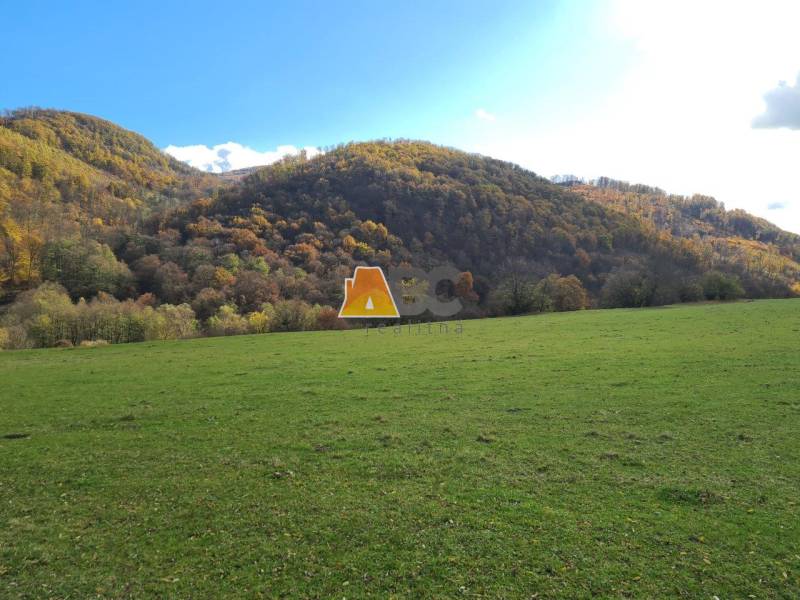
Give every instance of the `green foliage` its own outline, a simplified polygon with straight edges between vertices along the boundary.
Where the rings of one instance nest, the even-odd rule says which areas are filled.
[[[623,268],[615,271],[608,277],[602,290],[601,299],[601,306],[608,308],[622,307],[627,308],[642,307],[651,305],[655,294],[655,282],[643,271],[633,268]]]
[[[524,314],[534,312],[572,311],[584,309],[589,307],[589,299],[585,289],[578,278],[572,275],[563,278],[557,274],[551,274],[536,283],[519,270],[518,263],[509,269],[505,278],[493,294],[492,303],[495,313],[502,314]]]
[[[301,236],[313,234],[321,243],[322,254],[342,249],[355,260],[376,261],[380,252],[388,252],[392,261],[412,260],[421,264],[442,258],[480,275],[491,276],[493,267],[510,256],[523,257],[535,265],[540,257],[572,268],[572,256],[579,244],[596,253],[596,238],[612,239],[620,229],[620,245],[632,249],[646,244],[642,235],[629,233],[637,226],[615,211],[608,211],[511,164],[419,142],[347,144],[311,161],[287,160],[255,173],[237,188],[225,192],[215,204],[204,209],[203,214],[230,215],[228,225],[257,209],[272,226],[266,247],[281,253],[291,248],[301,262],[313,262],[314,252],[296,253]],[[337,229],[341,237],[320,237],[318,224]],[[530,224],[535,224],[540,234],[519,235]],[[595,232],[594,241],[579,234],[587,229]]]
[[[292,331],[302,331],[315,329],[317,325],[317,320],[321,307],[317,306],[312,306],[305,302],[298,300],[283,300],[276,303],[272,311],[270,322],[270,330],[275,332]]]
[[[220,307],[215,315],[209,318],[207,329],[210,335],[220,336],[231,335],[240,335],[248,332],[249,326],[247,318],[239,314],[236,305],[227,304]]]
[[[57,282],[65,287],[75,299],[82,297],[89,298],[101,292],[112,294],[121,294],[127,292],[132,283],[132,274],[125,263],[118,261],[111,249],[107,245],[91,240],[66,239],[47,244],[44,249],[42,260],[42,275],[45,280]]]
[[[234,275],[236,275],[240,268],[241,261],[238,255],[233,253],[228,253],[220,258],[219,264],[229,272]]]
[[[95,117],[51,110],[27,109],[0,116],[0,261],[0,283],[7,279],[11,285],[33,286],[41,279],[38,270],[42,248],[50,242],[74,237],[79,231],[85,237],[103,241],[103,236],[136,230],[148,215],[198,197],[220,184],[213,177],[192,169],[165,155],[142,137]]]
[[[152,317],[145,320],[146,325],[145,332],[145,339],[159,339],[163,340],[191,338],[198,334],[198,324],[194,312],[188,304],[173,305],[169,304],[163,304],[154,309],[146,308],[144,313]]]
[[[270,268],[263,256],[248,256],[245,261],[245,267],[247,270],[251,270],[266,276],[270,274]]]
[[[537,299],[534,294],[535,283],[524,274],[515,270],[507,275],[492,292],[490,303],[495,314],[507,314],[514,315],[525,314],[537,310],[551,310],[551,308],[537,303]]]
[[[744,295],[744,291],[738,279],[734,276],[728,275],[717,271],[713,271],[708,273],[703,277],[702,282],[703,291],[707,300],[732,300],[740,298]]]
[[[101,340],[114,344],[158,339],[162,340],[192,337],[197,334],[197,322],[190,306],[184,305],[176,306],[164,304],[156,308],[129,300],[121,302],[107,294],[101,293],[89,302],[82,299],[76,304],[72,303],[65,289],[57,284],[45,283],[35,289],[21,294],[3,319],[2,337],[6,348],[48,347],[62,345],[64,341],[71,345],[78,345],[84,342]]]

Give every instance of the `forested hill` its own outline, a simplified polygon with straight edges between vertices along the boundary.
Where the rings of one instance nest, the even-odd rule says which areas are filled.
[[[614,247],[640,250],[648,246],[638,222],[586,200],[514,165],[421,142],[347,144],[313,160],[293,159],[261,170],[220,196],[218,201],[200,211],[199,216],[213,218],[226,227],[247,227],[245,220],[254,210],[265,214],[270,223],[270,248],[281,254],[297,240],[313,241],[319,251],[343,249],[357,260],[377,261],[385,264],[405,260],[426,266],[446,262],[495,280],[507,259],[514,256],[529,264],[532,274],[545,275],[554,271],[571,272],[587,259],[580,250],[595,253],[598,257],[615,255]],[[372,223],[380,226],[377,232],[364,232]],[[264,231],[250,226],[251,231],[259,236]],[[186,227],[180,219],[175,225]]]
[[[0,296],[13,297],[12,293],[32,286],[53,276],[46,268],[45,257],[53,248],[68,244],[78,247],[92,247],[104,257],[102,262],[109,263],[114,255],[107,246],[101,247],[94,242],[111,242],[108,236],[127,236],[137,231],[142,221],[152,214],[164,211],[219,187],[220,182],[214,177],[196,170],[167,156],[141,135],[126,130],[112,123],[89,115],[41,109],[23,109],[0,115],[0,292]],[[80,252],[89,270],[92,263],[87,254]],[[110,291],[118,293],[122,287],[114,286]]]
[[[570,182],[570,189],[587,199],[636,217],[649,226],[672,236],[689,239],[705,253],[713,255],[715,263],[734,265],[741,271],[773,281],[795,282],[800,279],[800,235],[785,231],[766,220],[750,214],[740,209],[726,210],[724,204],[709,196],[700,195],[686,196],[669,194],[658,188],[601,177],[590,184]]]
[[[0,126],[68,153],[74,157],[99,169],[113,174],[129,182],[134,182],[146,187],[161,188],[177,182],[180,177],[192,173],[192,168],[163,153],[148,140],[139,134],[126,130],[108,121],[85,114],[39,109],[21,109],[0,118]]]
[[[124,129],[108,121],[84,114],[40,109],[22,109],[0,116],[0,203],[43,200],[69,206],[88,219],[95,218],[117,224],[127,223],[144,214],[196,197],[201,190],[208,190],[218,185],[218,180],[186,165],[163,153],[144,137]]]
[[[586,198],[638,216],[664,230],[681,237],[735,237],[772,244],[788,255],[800,260],[800,235],[785,231],[763,218],[757,217],[740,209],[726,210],[723,203],[710,196],[696,194],[690,197],[667,193],[659,188],[602,177],[590,184],[579,183],[571,185],[571,189]]]
[[[339,326],[334,311],[341,301],[343,280],[356,264],[432,266],[449,265],[463,273],[456,285],[443,293],[460,295],[466,316],[584,308],[588,306],[642,306],[707,298],[780,297],[800,293],[796,237],[750,216],[697,205],[680,206],[648,200],[644,190],[622,190],[620,185],[564,187],[512,164],[423,142],[410,141],[350,143],[308,160],[303,154],[231,180],[202,173],[167,157],[143,137],[91,116],[47,110],[24,110],[0,118],[0,289],[7,302],[44,282],[55,282],[66,290],[49,287],[33,304],[67,306],[78,299],[99,297],[96,311],[132,315],[161,313],[157,320],[114,337],[115,341],[196,331],[218,333]],[[16,316],[37,314],[29,308],[9,310],[4,322],[22,340],[11,345],[53,343],[61,330],[31,342],[32,330]],[[165,334],[165,322],[182,322]],[[94,310],[94,304],[81,305],[76,310]]]
[[[689,236],[674,235],[654,227],[638,213],[624,211],[548,181],[515,165],[422,142],[403,141],[347,144],[313,160],[291,159],[260,170],[220,195],[216,201],[178,209],[170,222],[192,243],[217,243],[223,239],[234,246],[249,239],[249,250],[290,259],[291,264],[327,279],[331,269],[361,261],[386,265],[404,261],[425,267],[446,263],[471,272],[482,292],[519,273],[535,281],[553,273],[576,276],[598,303],[611,273],[623,269],[647,279],[637,302],[644,304],[694,297],[698,287],[692,283],[706,272],[718,269],[739,277],[747,292],[756,295],[786,295],[797,278],[792,264],[779,272],[764,273],[718,253],[710,255],[707,243]]]

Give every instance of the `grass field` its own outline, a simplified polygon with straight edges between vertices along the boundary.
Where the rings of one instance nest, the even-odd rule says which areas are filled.
[[[593,597],[800,598],[800,300],[575,313],[464,322],[462,334],[360,331],[277,334],[77,349],[5,352],[0,357],[0,598],[438,597],[583,598]]]

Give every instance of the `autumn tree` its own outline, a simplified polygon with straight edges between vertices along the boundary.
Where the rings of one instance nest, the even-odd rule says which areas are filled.
[[[236,303],[242,312],[249,312],[257,310],[265,303],[270,302],[275,302],[278,298],[279,289],[275,281],[257,271],[242,271],[239,274],[233,287],[233,298]]]
[[[536,285],[533,291],[533,303],[535,309],[542,312],[551,311],[559,312],[580,310],[589,307],[589,301],[587,292],[578,278],[573,275],[562,277],[556,274],[551,274]]]
[[[157,294],[164,301],[173,304],[180,304],[184,302],[187,294],[189,281],[187,275],[178,265],[173,262],[167,262],[158,267],[154,277]]]
[[[227,299],[225,293],[220,290],[209,288],[204,288],[198,292],[192,301],[191,305],[198,319],[205,320],[217,313],[218,309],[226,303]]]

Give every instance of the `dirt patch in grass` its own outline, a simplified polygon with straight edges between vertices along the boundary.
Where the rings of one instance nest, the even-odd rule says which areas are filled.
[[[702,490],[673,487],[661,488],[657,493],[658,499],[670,503],[682,505],[705,506],[722,503],[725,499],[715,492],[708,490]]]
[[[383,434],[378,439],[382,446],[387,447],[391,447],[400,445],[401,441],[401,436],[394,434]]]

